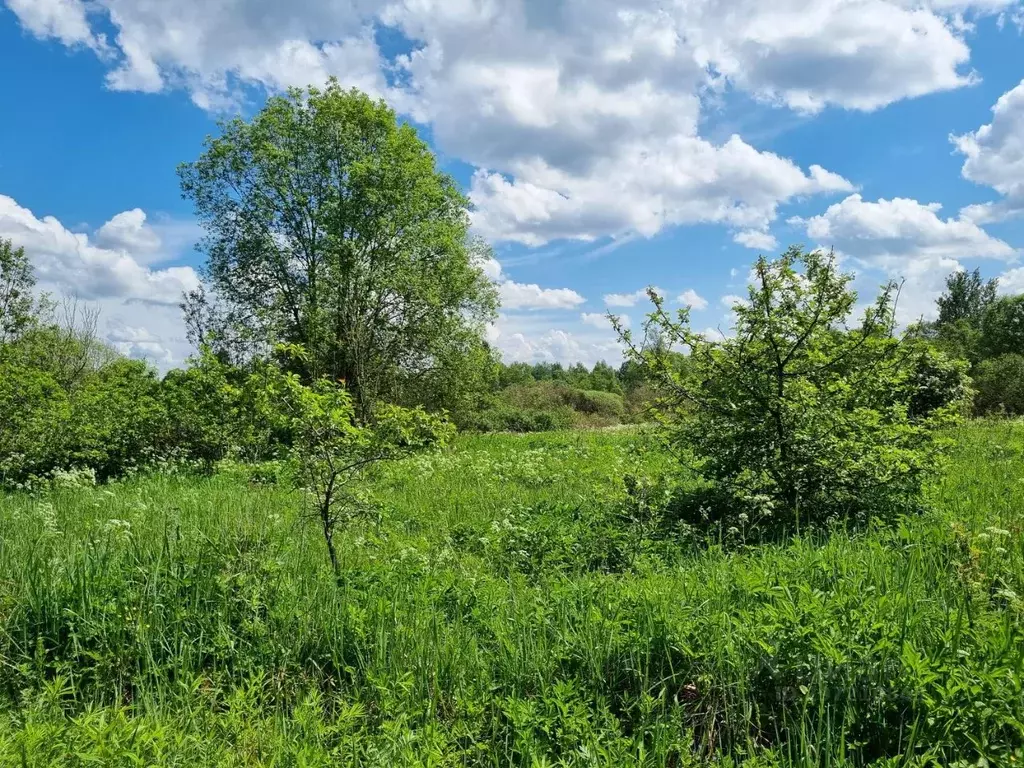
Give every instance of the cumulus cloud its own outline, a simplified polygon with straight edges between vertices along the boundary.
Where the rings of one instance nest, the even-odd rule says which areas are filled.
[[[160,237],[147,223],[146,213],[137,208],[116,215],[100,227],[95,234],[96,245],[111,250],[120,250],[138,254],[151,254],[160,250],[162,244]]]
[[[604,295],[603,299],[606,306],[613,307],[633,307],[638,303],[647,299],[648,295],[648,288],[643,288],[631,293],[613,293]],[[651,286],[651,288],[657,295],[664,295],[665,293],[662,289],[656,286]]]
[[[101,320],[111,324],[110,341],[120,348],[138,354],[150,351],[154,362],[162,363],[181,358],[188,353],[178,304],[184,292],[199,287],[199,278],[191,267],[178,265],[154,270],[135,258],[129,245],[139,245],[149,258],[162,246],[145,227],[145,214],[140,211],[129,211],[113,217],[92,236],[72,232],[53,216],[40,218],[8,196],[0,195],[0,238],[9,239],[26,250],[41,288],[57,294],[67,294],[95,304],[101,309]]]
[[[1016,4],[1009,1],[989,4],[964,2],[957,8],[940,4],[915,4],[874,0],[818,0],[809,4],[800,0],[783,0],[767,4],[749,0],[699,4],[706,20],[698,32],[707,47],[705,61],[736,85],[767,101],[779,102],[799,111],[816,112],[830,104],[860,110],[874,110],[898,100],[967,85],[976,79],[966,66],[970,53],[958,27],[957,11],[991,12]],[[731,27],[720,24],[727,18]]]
[[[853,194],[840,202],[832,205],[823,214],[806,219],[792,219],[792,223],[803,224],[809,237],[826,246],[833,246],[844,254],[865,259],[879,259],[899,257],[978,258],[1010,259],[1016,255],[1016,250],[1003,241],[990,235],[973,221],[963,217],[942,219],[939,214],[942,207],[939,203],[921,203],[916,200],[903,198],[883,199],[873,202],[866,201],[858,194]]]
[[[500,263],[489,255],[479,263],[479,267],[490,280],[496,283],[501,307],[507,310],[555,310],[572,309],[585,302],[585,298],[572,289],[564,288],[543,288],[536,284],[527,284],[515,282],[506,276]]]
[[[963,177],[973,182],[993,188],[1003,197],[999,201],[969,206],[962,211],[964,216],[978,223],[993,222],[1024,214],[1024,79],[1017,86],[1001,96],[993,108],[993,121],[971,133],[950,137],[958,151],[966,157],[962,170]]]
[[[584,298],[574,290],[565,288],[553,289],[542,288],[536,284],[524,284],[511,281],[506,281],[499,284],[498,290],[502,307],[506,309],[572,309],[585,302]]]
[[[622,350],[616,341],[607,337],[595,338],[569,330],[554,328],[542,332],[504,331],[498,336],[496,344],[505,362],[556,362],[567,365],[579,362],[591,367],[600,360],[616,364],[621,360]]]
[[[503,278],[503,274],[501,265],[495,258],[488,256],[479,262],[478,266],[487,278],[494,282],[500,282]]]
[[[744,303],[747,300],[741,296],[733,294],[728,294],[720,297],[720,305],[724,308],[732,310],[735,305]]]
[[[677,299],[678,303],[686,305],[697,311],[703,310],[708,307],[708,301],[702,297],[694,290],[688,289],[679,295]]]
[[[607,315],[602,313],[581,313],[581,321],[586,325],[603,330],[612,330],[613,326]],[[623,327],[629,327],[631,323],[629,315],[617,315],[619,321]]]
[[[1006,271],[998,277],[998,292],[1005,295],[1016,295],[1024,293],[1024,267],[1018,267]]]
[[[774,250],[778,244],[776,238],[766,231],[751,230],[749,229],[736,233],[733,238],[734,242],[745,246],[752,249],[766,251]]]
[[[98,50],[104,47],[102,38],[93,35],[88,18],[85,4],[79,0],[6,0],[7,5],[29,32],[41,38],[55,38],[67,46],[84,45]]]
[[[650,237],[668,226],[701,223],[714,223],[745,227],[764,227],[775,219],[778,206],[794,197],[853,190],[851,183],[841,177],[815,165],[806,173],[789,160],[768,152],[758,151],[735,135],[720,146],[696,137],[677,136],[651,148],[643,144],[623,145],[609,151],[608,157],[598,158],[585,174],[572,173],[541,160],[516,165],[514,180],[496,172],[478,171],[473,178],[469,196],[475,205],[474,226],[485,237],[537,246],[556,239],[594,240],[602,236],[635,233]]]
[[[962,267],[960,260],[986,258],[1012,261],[1018,252],[1005,242],[989,234],[975,222],[963,216],[943,219],[939,214],[942,205],[901,198],[868,202],[855,194],[830,207],[822,214],[806,220],[794,219],[790,221],[803,225],[809,237],[825,247],[833,246],[842,258],[849,258],[861,276],[861,286],[875,288],[880,279],[871,280],[871,274],[906,280],[898,308],[900,321],[906,322],[933,315],[935,298],[942,292],[947,274]]]
[[[262,0],[90,0],[5,0],[27,29],[71,45],[100,41],[98,30],[111,30],[108,82],[110,88],[149,91],[183,88],[205,109],[235,107],[249,85],[273,91],[339,76],[342,82],[388,98],[400,111],[429,126],[439,149],[478,168],[470,190],[477,230],[489,238],[538,245],[556,239],[649,236],[667,227],[700,222],[722,224],[738,231],[737,242],[767,249],[767,229],[780,206],[797,197],[852,191],[849,182],[816,166],[804,169],[735,137],[719,144],[699,137],[703,99],[731,86],[768,103],[812,113],[828,105],[867,111],[903,99],[972,83],[964,17],[1012,11],[1018,0],[909,3],[899,0],[795,0],[711,0],[699,3],[653,0],[493,0],[484,3],[441,0],[354,0],[342,3],[300,0],[285,4]],[[381,31],[402,42],[397,53],[378,44]]]

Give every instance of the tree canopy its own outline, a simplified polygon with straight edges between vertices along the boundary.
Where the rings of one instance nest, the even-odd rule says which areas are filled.
[[[852,277],[838,272],[830,255],[792,248],[776,261],[758,259],[747,299],[735,305],[736,321],[733,335],[717,341],[690,329],[688,308],[672,317],[652,290],[655,307],[644,330],[657,344],[635,345],[628,330],[619,327],[630,357],[659,382],[665,395],[657,411],[679,456],[692,457],[692,465],[710,484],[713,494],[701,514],[713,513],[741,530],[744,526],[774,527],[833,519],[862,519],[907,509],[918,500],[923,479],[932,465],[930,429],[955,411],[967,392],[965,367],[893,334],[896,284],[886,285],[855,327],[846,326],[856,304],[856,294],[848,288]],[[678,351],[687,353],[686,365],[677,365]],[[920,399],[922,386],[938,396]]]
[[[988,307],[995,301],[998,282],[995,278],[983,282],[979,269],[971,271],[955,271],[946,278],[946,290],[937,301],[939,315],[937,323],[940,328],[960,322],[966,322],[976,328],[981,322]]]
[[[345,91],[333,79],[325,89],[292,90],[271,100],[251,121],[236,119],[222,124],[222,135],[208,139],[202,157],[179,168],[183,194],[193,202],[206,234],[203,244],[208,257],[204,289],[189,296],[185,305],[192,340],[209,344],[220,354],[237,361],[280,342],[300,344],[309,351],[307,379],[325,376],[346,382],[360,416],[366,418],[376,401],[419,401],[424,389],[433,386],[458,391],[457,382],[473,383],[481,378],[465,370],[469,362],[487,359],[482,331],[497,310],[496,290],[480,269],[484,246],[469,239],[467,201],[451,178],[438,170],[429,147],[385,104],[355,90]]]

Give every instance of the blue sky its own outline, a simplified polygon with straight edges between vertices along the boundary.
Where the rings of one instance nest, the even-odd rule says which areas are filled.
[[[614,336],[600,316],[610,308],[640,323],[647,301],[636,298],[646,285],[655,285],[675,303],[691,303],[698,326],[727,330],[729,296],[741,293],[752,259],[794,243],[835,248],[865,294],[890,277],[906,278],[902,318],[927,317],[949,271],[975,267],[1002,280],[1004,291],[1024,291],[1024,94],[1024,7],[1019,0],[781,0],[768,4],[745,0],[299,0],[286,4],[257,0],[0,0],[0,102],[9,108],[0,124],[0,235],[27,247],[45,289],[98,304],[103,334],[121,350],[167,369],[190,354],[175,302],[196,280],[198,230],[177,186],[176,164],[195,158],[220,117],[257,110],[266,96],[290,85],[321,83],[330,75],[386,99],[432,143],[444,168],[459,180],[474,204],[474,229],[494,245],[497,262],[486,265],[505,301],[490,337],[509,361],[619,359]]]

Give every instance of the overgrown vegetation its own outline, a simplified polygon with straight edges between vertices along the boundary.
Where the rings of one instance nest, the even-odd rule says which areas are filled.
[[[770,530],[799,531],[800,526],[833,522],[858,523],[906,514],[920,502],[923,481],[937,468],[933,432],[960,412],[968,392],[965,369],[921,349],[911,335],[895,336],[893,314],[897,284],[887,285],[854,328],[847,327],[857,296],[848,288],[853,276],[839,273],[831,255],[792,248],[776,261],[759,258],[747,301],[735,304],[734,336],[716,341],[690,329],[688,308],[673,319],[652,290],[655,309],[644,330],[659,343],[637,347],[628,330],[620,329],[633,361],[650,371],[666,394],[655,409],[675,453],[708,483],[694,504],[695,521],[720,523],[742,535]],[[668,350],[685,350],[684,359]]]
[[[1006,419],[964,424],[965,416],[1024,413],[1024,296],[1004,296],[977,272],[951,274],[934,322],[897,329],[894,282],[856,317],[857,297],[829,254],[792,248],[775,260],[760,258],[729,333],[711,337],[690,328],[688,308],[672,316],[652,289],[654,310],[637,339],[613,317],[627,351],[622,366],[502,363],[484,338],[498,295],[482,270],[489,251],[469,238],[466,200],[417,135],[384,104],[331,84],[272,99],[251,121],[231,120],[180,177],[207,233],[205,286],[182,303],[198,354],[164,376],[102,343],[91,308],[39,294],[26,252],[0,240],[0,765],[549,766],[995,766],[1024,761],[1024,523],[1024,427]]]
[[[1024,432],[1015,424],[976,425],[949,434],[956,446],[946,473],[928,487],[930,511],[882,528],[806,535],[776,544],[725,549],[676,517],[671,500],[693,483],[649,438],[638,432],[462,437],[449,450],[412,457],[381,472],[363,491],[375,513],[345,523],[340,587],[326,559],[318,526],[303,518],[299,491],[267,481],[272,469],[229,465],[207,480],[161,474],[101,487],[56,485],[43,494],[8,496],[0,507],[0,692],[0,764],[41,766],[108,765],[571,765],[575,766],[786,765],[1010,765],[1024,757],[1024,692],[1021,687],[1024,551],[1021,521]]]

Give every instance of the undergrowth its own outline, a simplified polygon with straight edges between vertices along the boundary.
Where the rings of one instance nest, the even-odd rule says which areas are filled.
[[[447,451],[409,458],[384,472],[364,494],[376,513],[339,533],[340,578],[334,579],[318,530],[301,515],[303,499],[271,468],[232,467],[209,479],[154,474],[104,486],[63,481],[42,492],[0,496],[0,765],[693,766],[1011,765],[1024,759],[1024,535],[1024,427],[1003,423],[962,428],[942,480],[929,489],[929,511],[889,527],[813,532],[758,547],[708,534],[673,519],[673,501],[688,485],[641,431],[463,437]]]

